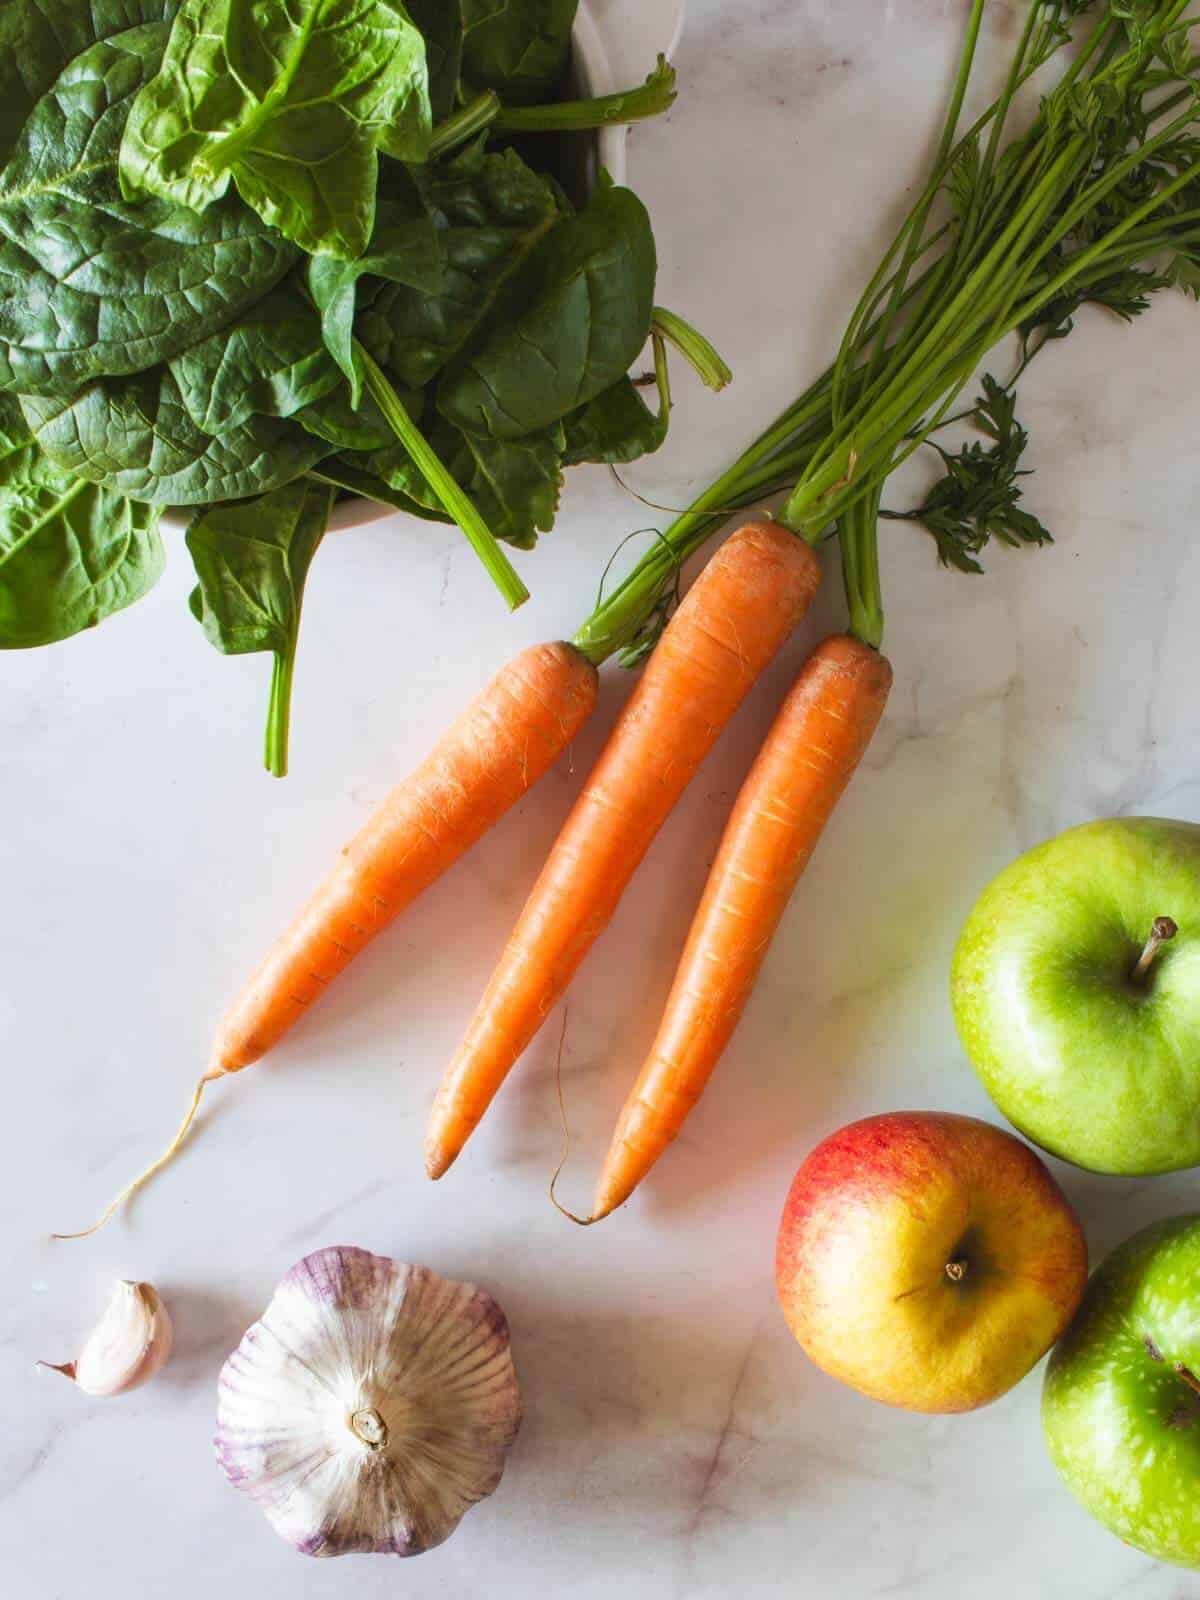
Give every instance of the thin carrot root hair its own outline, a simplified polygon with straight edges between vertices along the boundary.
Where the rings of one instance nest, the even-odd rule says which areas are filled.
[[[593,1216],[581,1217],[560,1202],[557,1197],[556,1186],[570,1155],[571,1139],[567,1117],[562,1082],[562,1062],[565,1043],[569,1007],[564,1007],[563,1019],[556,1059],[555,1077],[558,1106],[563,1134],[563,1145],[560,1159],[549,1182],[548,1193],[551,1203],[568,1220],[580,1227],[589,1227],[600,1218]]]
[[[96,1222],[87,1228],[76,1232],[50,1234],[51,1239],[58,1241],[76,1240],[92,1236],[104,1227],[129,1199],[159,1172],[172,1162],[187,1138],[197,1114],[205,1087],[209,1082],[214,1081],[214,1074],[206,1073],[197,1083],[186,1113],[178,1130],[165,1151],[139,1175],[121,1189]]]

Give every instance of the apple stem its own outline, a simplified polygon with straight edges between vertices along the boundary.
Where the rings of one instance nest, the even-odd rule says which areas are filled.
[[[1177,1374],[1194,1393],[1200,1395],[1200,1381],[1186,1365],[1177,1361],[1174,1365]]]
[[[945,1272],[950,1281],[957,1283],[962,1281],[966,1276],[968,1268],[968,1263],[965,1257],[957,1257],[948,1261],[945,1265]]]
[[[1138,960],[1131,973],[1131,981],[1135,983],[1143,982],[1161,946],[1175,937],[1178,931],[1177,923],[1169,916],[1160,916],[1155,918],[1152,924],[1151,931]]]

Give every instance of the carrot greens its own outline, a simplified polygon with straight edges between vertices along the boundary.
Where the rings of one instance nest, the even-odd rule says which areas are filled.
[[[735,509],[786,489],[780,521],[810,542],[838,533],[854,633],[877,646],[884,630],[876,546],[881,487],[891,472],[953,417],[956,401],[990,351],[1010,334],[1022,337],[1025,358],[1069,332],[1079,306],[1094,301],[1128,320],[1163,286],[1200,290],[1200,92],[1186,0],[1032,0],[1001,94],[965,132],[958,126],[988,0],[975,0],[942,137],[926,185],[863,293],[831,367],[668,527],[629,575],[583,624],[575,643],[595,662],[620,652],[627,661],[641,659],[663,626],[677,569]],[[969,571],[988,536],[1012,543],[1043,543],[1047,532],[1019,504],[1025,434],[1013,415],[1010,390],[991,379],[968,412],[993,442],[940,452],[947,476],[915,513],[936,536],[941,557]],[[1027,126],[1013,128],[1024,85],[1053,60],[1056,72]]]

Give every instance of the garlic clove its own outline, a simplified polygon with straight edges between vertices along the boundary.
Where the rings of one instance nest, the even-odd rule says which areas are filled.
[[[152,1378],[164,1365],[171,1351],[173,1332],[170,1317],[156,1290],[149,1283],[120,1280],[115,1284],[107,1307],[75,1360],[64,1364],[40,1363],[73,1379],[77,1386],[92,1396],[108,1397],[129,1391]]]
[[[521,1419],[521,1403],[504,1315],[492,1297],[472,1285],[451,1282],[429,1271],[351,1247],[333,1247],[304,1258],[282,1280],[262,1319],[250,1329],[220,1374],[216,1443],[217,1459],[232,1483],[253,1497],[281,1536],[304,1554],[328,1556],[357,1552],[415,1555],[444,1541],[470,1506],[495,1490]]]

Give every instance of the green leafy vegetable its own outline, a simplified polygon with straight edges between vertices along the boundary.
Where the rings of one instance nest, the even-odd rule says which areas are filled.
[[[41,396],[22,396],[22,410],[43,452],[59,469],[104,484],[121,494],[159,505],[195,505],[239,498],[285,485],[330,451],[329,445],[292,420],[255,415],[212,436],[196,426],[189,414],[170,366],[144,374],[96,381],[69,402]]]
[[[395,445],[395,435],[372,398],[365,395],[358,408],[352,407],[347,387],[343,384],[325,396],[297,412],[294,418],[306,429],[338,450],[361,453],[375,452]],[[419,417],[423,400],[422,393],[409,391],[398,396],[410,414]]]
[[[390,472],[400,461],[408,459],[398,447],[392,447],[385,453],[344,453],[328,457],[311,470],[310,477],[369,500],[388,506],[427,521],[449,524],[451,519],[440,506],[432,509],[414,500],[403,490],[390,481]]]
[[[439,234],[411,184],[411,198],[406,202],[395,195],[382,198],[367,253],[350,262],[330,256],[314,256],[308,263],[308,286],[320,315],[325,345],[350,383],[352,405],[360,405],[362,380],[352,352],[359,280],[366,276],[409,287],[423,297],[435,294],[442,288],[444,273]]]
[[[939,453],[946,470],[920,506],[904,512],[881,511],[879,515],[892,520],[912,520],[921,524],[935,538],[940,562],[964,572],[980,574],[983,570],[976,557],[993,538],[1010,546],[1045,544],[1052,536],[1041,522],[1018,504],[1023,496],[1018,480],[1030,474],[1019,467],[1029,437],[1014,416],[1014,397],[989,374],[984,376],[984,392],[977,400],[971,416],[994,441],[989,448],[973,440],[951,454],[931,439],[926,442]]]
[[[440,505],[457,524],[510,609],[515,609],[528,598],[528,591],[473,502],[450,472],[408,412],[387,376],[364,348],[356,343],[354,351],[356,362],[361,364],[367,389],[417,471],[431,487]]]
[[[462,77],[472,92],[494,88],[507,103],[525,104],[550,98],[564,72],[578,0],[461,0],[464,31],[462,51]]]
[[[445,454],[447,465],[468,493],[497,537],[522,549],[535,546],[538,533],[553,529],[563,480],[562,455],[564,445],[562,425],[556,425],[542,434],[525,436],[517,440],[498,440],[458,432],[456,447]]]
[[[116,157],[129,102],[155,68],[167,33],[164,23],[139,25],[91,44],[64,67],[34,107],[0,176],[0,388],[66,396],[92,377],[142,371],[213,332],[261,298],[286,273],[294,258],[292,247],[233,199],[201,217],[161,201],[127,205],[117,191]]]
[[[496,537],[520,548],[533,548],[539,533],[552,530],[562,484],[562,461],[565,444],[563,429],[557,424],[543,433],[511,441],[468,435],[444,422],[430,434],[430,442],[481,513]],[[369,458],[370,470],[433,520],[446,520],[438,498],[405,453],[392,447]]]
[[[528,594],[499,540],[527,549],[554,524],[566,463],[630,460],[662,443],[670,411],[665,344],[680,346],[707,383],[721,380],[724,365],[700,336],[666,312],[651,326],[655,250],[643,207],[607,181],[580,215],[553,173],[536,171],[503,140],[506,132],[587,128],[653,114],[674,99],[674,74],[662,60],[641,88],[594,100],[547,104],[562,86],[577,0],[0,0],[0,648],[49,642],[88,626],[147,592],[164,564],[156,522],[163,505],[198,507],[188,538],[201,579],[192,606],[222,650],[271,650],[276,658],[267,741],[268,766],[282,773],[302,587],[336,493],[357,493],[430,521],[457,523],[510,607]],[[652,413],[626,373],[650,332],[660,401]]]
[[[432,293],[419,293],[400,283],[386,285],[359,312],[355,332],[372,356],[406,385],[415,388],[427,385],[468,341],[498,303],[513,276],[560,216],[553,188],[511,151],[492,156],[477,145],[423,178],[425,198],[439,232],[444,268],[443,287]]]
[[[463,46],[463,20],[460,0],[406,0],[408,13],[424,37],[428,72],[429,95],[433,121],[438,123],[449,117],[454,109],[457,98]]]
[[[424,40],[399,0],[295,0],[274,5],[263,0],[184,0],[173,24],[161,70],[138,97],[129,119],[121,152],[121,178],[126,195],[149,192],[201,212],[226,193],[231,178],[246,203],[305,251],[353,259],[362,253],[372,233],[379,149],[403,159],[420,160],[426,154],[431,124]]]
[[[9,397],[0,397],[0,649],[25,648],[57,642],[92,626],[145,595],[164,571],[164,554],[157,530],[158,510],[124,500],[106,488],[56,473],[39,453],[17,408]]]
[[[251,416],[289,417],[325,398],[342,385],[342,374],[326,347],[320,322],[310,302],[290,279],[262,299],[238,321],[190,347],[169,364],[183,406],[198,429],[211,435],[244,425]]]
[[[541,244],[522,275],[515,312],[498,324],[490,336],[443,377],[437,398],[442,414],[462,430],[507,439],[541,431],[619,380],[641,349],[649,335],[656,267],[655,250],[647,212],[638,198],[604,176],[584,212],[563,220]]]
[[[265,742],[265,765],[275,777],[287,772],[291,690],[305,584],[310,564],[325,533],[334,498],[331,487],[305,479],[251,500],[204,510],[191,523],[186,538],[199,581],[190,598],[190,607],[213,645],[227,655],[271,651],[275,658]]]
[[[568,466],[585,462],[626,463],[657,450],[668,436],[669,410],[661,405],[658,415],[651,411],[630,379],[626,375],[566,419],[564,465]]]
[[[38,100],[51,88],[63,68],[95,42],[147,23],[169,23],[179,0],[5,0],[0,7],[0,162],[5,161]]]

